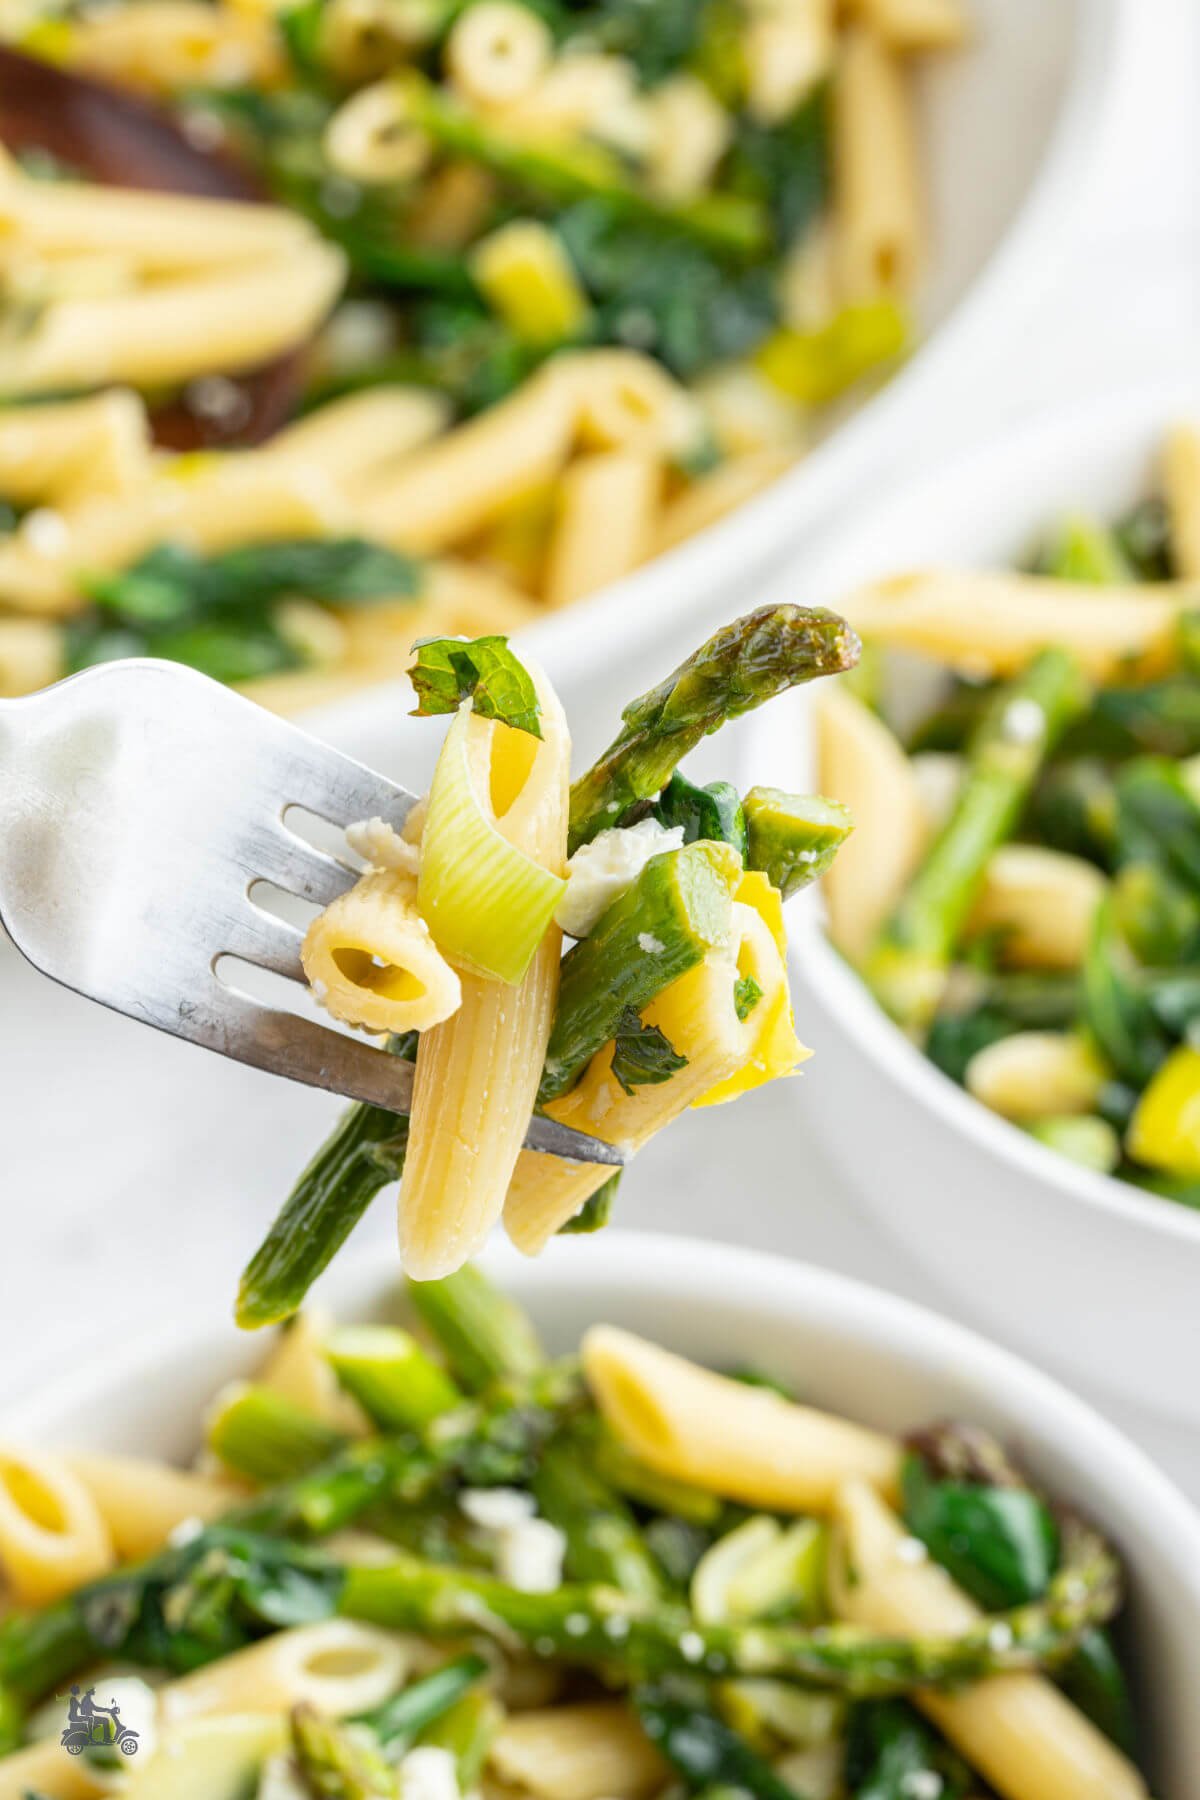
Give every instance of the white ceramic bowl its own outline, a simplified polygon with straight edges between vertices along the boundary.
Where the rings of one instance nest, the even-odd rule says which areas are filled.
[[[966,378],[984,343],[992,354],[1015,336],[1021,309],[1073,245],[1072,227],[1106,121],[1109,97],[1120,61],[1121,0],[969,0],[975,39],[963,53],[932,60],[919,85],[923,162],[928,172],[934,269],[921,309],[925,343],[896,378],[764,495],[629,578],[535,626],[527,640],[559,683],[590,676],[688,621],[715,621],[840,501],[909,440],[914,421],[935,414],[938,395]],[[381,683],[322,715],[321,730],[354,731],[359,721],[390,716],[397,704],[393,686]]]
[[[949,1415],[973,1420],[1000,1433],[1045,1486],[1097,1519],[1126,1557],[1131,1578],[1130,1665],[1139,1684],[1157,1790],[1177,1800],[1197,1793],[1200,1737],[1200,1517],[1139,1452],[1081,1402],[1016,1358],[923,1309],[826,1272],[755,1253],[690,1240],[611,1232],[586,1242],[560,1241],[533,1263],[500,1246],[485,1264],[531,1312],[552,1349],[569,1349],[588,1321],[609,1320],[717,1365],[746,1362],[768,1367],[814,1402],[896,1431]],[[185,1457],[195,1450],[200,1412],[218,1384],[254,1367],[262,1345],[214,1319],[220,1304],[203,1319],[172,1324],[157,1340],[104,1348],[48,1392],[36,1395],[2,1421],[6,1433],[56,1443]],[[385,1315],[396,1307],[396,1276],[388,1262],[334,1269],[323,1293],[342,1318]]]
[[[824,938],[818,908],[803,901],[793,908],[792,935],[802,1033],[818,1052],[795,1093],[801,1128],[816,1133],[860,1200],[971,1316],[1084,1383],[1163,1419],[1159,1436],[1200,1468],[1200,1388],[1194,1372],[1200,1314],[1200,1215],[1074,1165],[986,1110],[933,1066],[899,1032]],[[1067,414],[1032,421],[856,513],[820,563],[804,567],[806,597],[834,606],[861,581],[931,562],[998,567],[1010,566],[1057,514],[1071,509],[1111,515],[1145,492],[1166,424],[1200,411],[1200,371],[1103,398]],[[745,777],[810,786],[812,766],[802,704],[764,709],[743,739]]]

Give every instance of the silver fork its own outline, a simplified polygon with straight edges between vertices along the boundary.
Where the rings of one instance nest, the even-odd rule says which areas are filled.
[[[178,1037],[278,1075],[406,1114],[411,1104],[413,1065],[368,1043],[262,1002],[217,973],[219,959],[231,956],[302,984],[301,931],[256,903],[249,890],[260,881],[322,906],[354,882],[356,871],[308,843],[289,827],[284,814],[296,806],[339,827],[377,815],[398,828],[416,799],[406,790],[193,670],[168,662],[129,660],[100,665],[27,698],[0,701],[0,919],[23,955],[44,974],[86,997]],[[621,1165],[623,1151],[536,1115],[525,1139],[527,1147],[576,1161]]]

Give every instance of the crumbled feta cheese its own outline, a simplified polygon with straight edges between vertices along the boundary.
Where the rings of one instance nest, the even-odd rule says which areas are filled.
[[[456,1761],[452,1751],[436,1745],[424,1745],[412,1749],[402,1760],[399,1767],[402,1800],[459,1800],[459,1791]]]
[[[397,870],[417,875],[419,867],[419,851],[417,845],[407,841],[390,825],[377,816],[370,819],[354,823],[347,827],[345,834],[348,846],[372,868],[379,870]]]
[[[517,1489],[497,1488],[484,1490],[464,1490],[458,1498],[461,1509],[471,1521],[488,1534],[498,1573],[509,1585],[525,1592],[551,1592],[560,1587],[567,1540],[555,1526],[536,1516],[536,1502],[531,1494]]]
[[[497,1573],[510,1586],[525,1593],[548,1593],[556,1591],[561,1585],[566,1546],[566,1536],[550,1522],[540,1518],[534,1518],[499,1534],[496,1559]]]
[[[664,942],[652,933],[644,932],[638,934],[638,946],[647,955],[661,954],[665,949]]]
[[[536,1502],[533,1495],[523,1490],[503,1487],[486,1489],[463,1489],[459,1496],[460,1509],[475,1524],[486,1530],[501,1531],[517,1527],[536,1516]]]
[[[65,552],[70,546],[70,533],[66,522],[61,514],[51,509],[42,507],[31,511],[24,520],[23,534],[29,548],[39,556],[52,557]]]
[[[939,1800],[944,1791],[944,1781],[942,1776],[933,1770],[911,1770],[901,1775],[900,1790],[906,1800]]]
[[[1035,744],[1044,736],[1047,724],[1045,711],[1037,701],[1027,696],[1011,701],[1004,711],[1000,723],[1001,735],[1012,744]]]
[[[914,1537],[905,1537],[897,1543],[895,1552],[897,1560],[908,1565],[918,1565],[926,1561],[928,1554],[925,1544],[920,1540]]]
[[[567,885],[555,914],[557,924],[572,937],[581,938],[588,935],[605,909],[629,887],[653,855],[682,847],[684,839],[683,826],[667,829],[653,819],[645,819],[632,826],[605,829],[575,853],[567,865]]]
[[[204,1521],[197,1515],[190,1515],[179,1521],[168,1534],[167,1541],[170,1546],[177,1548],[185,1546],[201,1534],[204,1528]]]

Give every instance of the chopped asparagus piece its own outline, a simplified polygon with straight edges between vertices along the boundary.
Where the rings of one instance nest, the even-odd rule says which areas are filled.
[[[764,872],[786,900],[827,871],[854,824],[847,807],[819,796],[798,796],[773,787],[753,787],[744,798],[749,841],[746,867]]]
[[[383,1430],[418,1429],[462,1402],[463,1395],[446,1373],[407,1332],[390,1326],[358,1325],[334,1330],[324,1350],[342,1386],[356,1399],[373,1422]]]

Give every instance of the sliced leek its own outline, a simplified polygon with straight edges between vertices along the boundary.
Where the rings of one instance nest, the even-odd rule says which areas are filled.
[[[565,886],[566,881],[508,842],[496,825],[491,793],[481,793],[477,759],[472,756],[470,711],[464,707],[453,721],[434,775],[423,836],[417,899],[419,910],[440,949],[463,970],[515,986],[521,982],[545,934]],[[498,734],[512,729],[492,722],[485,729]]]

